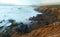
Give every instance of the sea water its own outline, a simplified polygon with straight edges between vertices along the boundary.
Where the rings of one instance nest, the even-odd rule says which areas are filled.
[[[0,6],[0,21],[4,20],[6,21],[2,21],[4,22],[0,23],[0,27],[3,26],[8,26],[12,23],[8,22],[9,19],[12,19],[16,21],[17,22],[24,22],[28,23],[29,21],[28,20],[29,18],[37,15],[38,14],[43,14],[41,13],[40,13],[34,10],[36,7],[28,6]]]

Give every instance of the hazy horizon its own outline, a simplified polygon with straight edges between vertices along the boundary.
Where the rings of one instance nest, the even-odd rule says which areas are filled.
[[[4,4],[13,5],[46,5],[47,3],[47,5],[51,4],[55,4],[60,2],[60,0],[0,0],[0,4]]]

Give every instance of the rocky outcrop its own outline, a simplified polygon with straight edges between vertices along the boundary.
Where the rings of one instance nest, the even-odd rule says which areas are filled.
[[[47,26],[40,28],[37,29],[32,31],[32,32],[26,34],[22,34],[22,36],[20,33],[16,32],[10,37],[60,37],[60,22],[55,22],[51,24],[50,24]]]
[[[32,30],[31,32],[24,34],[23,34],[16,32],[12,35],[10,36],[13,37],[60,37],[60,20],[59,22],[60,18],[60,9],[55,7],[41,7],[37,9],[34,10],[44,13],[42,15],[38,15],[35,17],[29,19],[32,20],[32,24],[30,25]]]
[[[60,20],[60,8],[56,7],[52,7],[51,5],[51,7],[43,6],[44,7],[39,7],[36,9],[35,10],[43,13],[47,12],[51,12],[56,14],[59,20]]]
[[[39,15],[39,14],[35,17],[30,18],[29,20],[33,21],[29,24],[29,28],[28,25],[21,23],[17,25],[17,22],[16,25],[15,27],[14,25],[16,24],[13,23],[14,24],[12,27],[11,25],[11,29],[10,27],[6,33],[2,33],[4,34],[0,37],[5,37],[3,36],[10,37],[60,37],[60,9],[55,7],[40,7],[37,9],[34,10],[44,13],[41,15]],[[9,31],[10,31],[10,32],[9,33]]]
[[[31,22],[32,20],[31,29],[34,29],[45,26],[55,22],[58,21],[58,17],[56,16],[57,15],[51,12],[46,12],[41,15],[37,15],[36,17],[30,18]]]

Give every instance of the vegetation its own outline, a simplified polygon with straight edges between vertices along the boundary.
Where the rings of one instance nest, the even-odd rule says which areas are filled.
[[[11,37],[60,37],[60,32],[59,34],[60,30],[60,22],[55,22],[51,24],[50,24],[47,26],[40,28],[34,30],[29,33],[25,34],[22,34],[22,35],[18,33],[18,32],[13,34]]]

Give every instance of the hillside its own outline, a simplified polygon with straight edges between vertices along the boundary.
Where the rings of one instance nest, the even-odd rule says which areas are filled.
[[[55,13],[58,17],[59,20],[60,18],[60,5],[51,5],[53,6],[49,5],[51,6],[41,6],[37,8],[39,9],[35,9],[40,12],[40,11],[43,12],[51,12]]]
[[[36,11],[42,12],[44,15],[41,15],[37,17],[31,18],[34,19],[35,22],[37,20],[41,21],[41,20],[46,22],[43,22],[41,23],[40,21],[39,24],[38,23],[32,24],[32,27],[38,27],[37,29],[32,30],[30,33],[27,33],[27,34],[21,34],[22,33],[14,32],[14,34],[13,35],[11,35],[11,37],[60,37],[60,7],[59,6],[42,6],[42,7],[38,7],[38,9],[35,9]],[[53,14],[51,15],[51,13],[53,13],[56,14],[57,18],[55,21],[53,20],[55,18]],[[43,26],[42,27],[38,27],[41,24],[43,23]],[[44,16],[44,20],[42,20]],[[42,18],[41,20],[39,19]],[[46,16],[45,14],[47,14]],[[47,21],[46,19],[48,19]],[[50,22],[48,22],[50,20]],[[53,23],[52,21],[54,21]],[[51,24],[50,22],[52,22]],[[46,23],[48,23],[47,25]],[[33,26],[36,25],[36,26]],[[38,26],[37,25],[38,25]]]
[[[37,29],[32,31],[32,32],[26,34],[22,34],[21,36],[21,34],[16,32],[17,33],[15,33],[10,37],[60,37],[60,22],[56,22],[51,24],[50,24],[47,26],[40,28]]]

